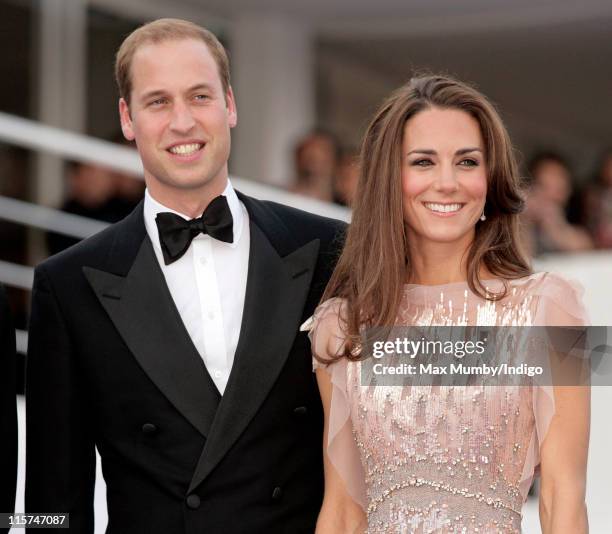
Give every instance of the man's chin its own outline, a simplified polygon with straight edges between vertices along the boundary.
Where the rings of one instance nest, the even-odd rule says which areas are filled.
[[[210,177],[204,173],[182,174],[178,173],[168,177],[166,180],[161,180],[166,187],[187,191],[191,190],[196,191],[211,186],[220,180],[216,177]]]
[[[145,171],[145,180],[149,189],[161,189],[183,191],[199,191],[209,188],[224,188],[227,180],[227,176],[220,167],[215,173],[211,169],[200,166],[187,169],[179,169],[166,166],[155,172]]]

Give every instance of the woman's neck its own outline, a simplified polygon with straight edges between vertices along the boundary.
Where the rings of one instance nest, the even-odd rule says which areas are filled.
[[[460,243],[455,242],[449,243],[431,242],[414,244],[410,249],[410,258],[411,262],[408,282],[421,285],[439,285],[467,281],[467,260],[472,242],[470,238]],[[493,277],[486,267],[482,266],[478,272],[481,279]]]

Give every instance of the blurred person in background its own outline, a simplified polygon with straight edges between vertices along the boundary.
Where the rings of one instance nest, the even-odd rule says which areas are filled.
[[[359,176],[359,167],[358,150],[354,148],[347,148],[342,150],[338,165],[334,183],[334,201],[339,204],[345,206],[350,207],[353,201]]]
[[[60,210],[65,212],[111,223],[117,222],[127,216],[141,200],[144,193],[144,182],[140,179],[98,164],[76,161],[69,161],[66,166],[67,198]],[[53,255],[77,243],[81,239],[54,232],[47,232],[47,243],[49,254]],[[126,141],[116,137],[112,140],[117,144],[128,145]]]
[[[593,180],[586,188],[584,200],[584,215],[585,223],[595,243],[596,247],[601,249],[612,248],[612,148],[608,148],[603,154]]]
[[[68,161],[66,165],[67,199],[60,209],[65,212],[107,222],[117,222],[118,216],[111,201],[116,191],[116,184],[113,170],[93,163],[74,161]],[[80,241],[80,239],[70,236],[53,232],[47,232],[47,243],[49,254],[53,255]]]
[[[116,211],[122,218],[130,213],[138,204],[143,198],[145,187],[144,181],[138,178],[135,178],[127,174],[115,172],[115,182],[116,188],[114,200],[116,204]]]
[[[4,288],[0,283],[0,513],[14,513],[17,472],[17,423],[16,400],[16,361],[15,332],[8,301]],[[0,528],[0,533],[5,533],[9,530]]]
[[[101,220],[112,220],[115,215],[108,202],[115,196],[116,184],[112,170],[97,164],[73,161],[67,164],[69,198],[61,209],[70,213],[87,216]]]
[[[295,173],[296,177],[292,192],[327,202],[334,202],[334,187],[340,154],[340,146],[336,138],[329,132],[319,129],[312,132],[300,140],[297,144],[294,151]]]
[[[553,152],[540,152],[533,157],[528,166],[530,184],[526,207],[522,217],[523,233],[525,244],[532,255],[537,256],[541,254],[557,252],[573,252],[593,249],[593,243],[586,229],[578,225],[571,224],[567,219],[566,209],[572,193],[572,178],[569,166],[563,157]]]
[[[130,214],[143,198],[145,190],[145,184],[141,176],[135,176],[117,171],[114,172],[115,187],[116,189],[112,201],[115,207],[115,212],[119,217],[117,221]],[[136,151],[135,143],[126,139],[120,131],[113,137],[111,141],[117,144],[132,148]]]

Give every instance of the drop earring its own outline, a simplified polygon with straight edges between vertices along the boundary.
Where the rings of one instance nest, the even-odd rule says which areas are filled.
[[[480,221],[485,221],[486,219],[486,215],[484,213],[484,209],[483,212],[481,216],[480,217]]]

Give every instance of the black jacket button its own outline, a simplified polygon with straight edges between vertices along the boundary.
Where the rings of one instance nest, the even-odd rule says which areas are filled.
[[[274,488],[272,494],[272,498],[273,500],[277,500],[281,499],[282,495],[282,488],[277,486],[277,487]]]
[[[191,509],[195,509],[194,510],[199,508],[201,503],[199,496],[194,494],[192,494],[187,497],[186,502],[187,506]]]
[[[293,411],[294,414],[299,417],[307,415],[307,413],[308,411],[306,406],[297,406]]]
[[[150,423],[144,423],[142,427],[142,432],[146,434],[153,434],[157,431],[157,427],[154,424]]]

